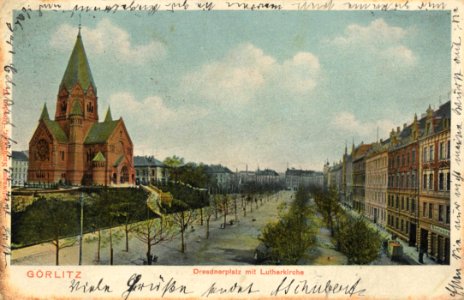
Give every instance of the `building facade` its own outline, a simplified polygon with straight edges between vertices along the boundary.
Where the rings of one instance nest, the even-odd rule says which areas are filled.
[[[366,172],[365,195],[365,216],[371,220],[375,224],[377,224],[384,228],[386,227],[387,213],[387,202],[388,170],[388,142],[379,141],[381,142],[374,144],[366,159]]]
[[[49,117],[48,110],[45,104],[37,127],[29,143],[29,160],[28,181],[34,183],[60,183],[74,185],[133,185],[135,181],[135,172],[133,162],[133,144],[122,118],[113,121],[109,107],[104,122],[99,122],[97,92],[85,51],[81,36],[80,29],[66,69],[59,87],[54,120]]]
[[[295,169],[291,168],[286,170],[285,175],[285,182],[287,189],[296,190],[300,186],[307,187],[313,185],[323,187],[324,183],[324,174],[320,172],[309,170],[305,170]]]
[[[421,249],[438,262],[448,264],[450,259],[450,150],[450,101],[441,106],[434,112],[430,106],[427,111],[423,133],[419,141],[419,155],[421,159],[419,170],[420,178],[419,199],[419,223],[418,244]]]
[[[414,120],[410,126],[404,125],[402,130],[398,127],[390,132],[391,145],[389,149],[388,177],[387,202],[387,210],[388,214],[387,227],[388,231],[407,242],[411,246],[415,246],[417,242],[418,212],[419,195],[418,194],[418,173],[419,161],[418,140],[420,133],[421,123],[415,115]]]
[[[11,174],[12,186],[15,187],[20,187],[24,186],[27,181],[28,165],[29,158],[28,157],[28,152],[26,151],[12,151],[12,170]]]
[[[145,185],[150,184],[155,184],[159,183],[164,184],[168,181],[168,169],[163,163],[152,156],[134,156],[134,166],[136,174],[136,183]]]
[[[353,159],[352,162],[352,180],[353,184],[352,187],[352,192],[353,208],[362,213],[364,212],[365,208],[365,190],[366,168],[366,153],[371,149],[371,144],[365,144],[361,143],[354,151],[352,154]]]

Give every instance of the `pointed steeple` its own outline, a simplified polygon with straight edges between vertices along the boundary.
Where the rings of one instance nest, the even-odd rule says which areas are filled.
[[[39,121],[40,120],[50,120],[48,110],[45,102],[43,108]]]
[[[76,41],[66,69],[61,82],[60,88],[64,86],[69,92],[76,84],[80,84],[80,86],[86,91],[91,85],[96,92],[96,89],[91,72],[83,44],[80,29],[79,30]]]
[[[107,122],[112,121],[112,117],[110,107],[109,105],[108,108],[106,116],[104,122]]]

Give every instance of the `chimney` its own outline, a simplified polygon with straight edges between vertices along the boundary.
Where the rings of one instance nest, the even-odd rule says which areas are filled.
[[[404,123],[403,125],[403,129],[405,129],[407,127],[407,123]]]
[[[401,132],[400,131],[400,128],[401,127],[397,126],[397,133]]]

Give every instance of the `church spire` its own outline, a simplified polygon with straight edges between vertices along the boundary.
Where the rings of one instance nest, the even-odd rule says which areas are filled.
[[[48,110],[45,102],[43,108],[40,118],[40,120],[50,120]]]
[[[108,122],[112,121],[112,117],[110,107],[109,105],[108,108],[106,116],[104,121],[107,122]]]
[[[91,85],[95,91],[96,90],[95,83],[94,83],[89,64],[85,51],[80,31],[80,24],[79,29],[76,41],[71,55],[69,59],[67,67],[63,76],[60,88],[64,86],[69,92],[77,83],[86,91]]]

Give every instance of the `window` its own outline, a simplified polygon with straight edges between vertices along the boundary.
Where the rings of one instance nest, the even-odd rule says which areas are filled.
[[[434,160],[434,155],[433,146],[432,144],[429,148],[429,160],[432,161]]]
[[[412,149],[411,157],[412,163],[413,164],[415,164],[416,157],[416,153],[415,149]]]
[[[433,184],[433,173],[432,173],[430,174],[429,175],[429,179],[428,188],[429,190],[433,190],[434,189]]]
[[[396,203],[395,207],[398,208],[399,208],[399,198],[397,195],[396,199]]]
[[[60,151],[61,156],[61,160],[64,160],[64,151]]]
[[[449,173],[448,172],[446,178],[447,176],[446,182],[447,180],[447,191],[450,191],[450,177],[451,177]]]
[[[447,145],[447,159],[450,159],[450,140],[448,140]]]
[[[433,204],[431,203],[429,203],[429,207],[428,214],[429,219],[432,219],[433,217]]]
[[[410,207],[410,200],[408,197],[406,200],[406,210],[409,211]]]
[[[427,189],[427,174],[424,174],[423,177],[423,185],[422,187],[424,190]]]
[[[405,220],[401,219],[401,231],[404,231],[404,221]]]
[[[401,209],[404,210],[404,197],[402,197],[401,200]]]
[[[444,159],[446,158],[445,155],[445,144],[444,142],[440,142],[439,147],[439,159],[442,160],[440,159]]]
[[[399,225],[399,221],[398,217],[396,217],[396,223],[395,221],[396,225],[395,223],[396,226],[394,227],[398,229]]]
[[[439,175],[439,189],[441,192],[444,188],[444,173],[440,172]]]
[[[446,206],[446,224],[449,224],[450,222],[450,206]]]
[[[445,221],[444,220],[444,212],[443,205],[439,205],[438,221],[441,222]]]
[[[415,199],[411,199],[411,212],[413,212],[414,213],[416,209],[415,204]]]
[[[406,221],[405,229],[406,233],[409,233],[409,221]]]
[[[424,201],[422,211],[423,218],[424,216],[425,218],[426,214],[427,203],[425,203]]]
[[[423,149],[423,162],[427,162],[427,147],[424,146]]]

